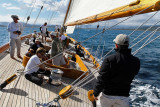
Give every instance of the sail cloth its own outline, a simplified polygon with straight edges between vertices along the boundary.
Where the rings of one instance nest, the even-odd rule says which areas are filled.
[[[72,34],[74,32],[75,26],[67,26],[66,31],[67,34]]]
[[[129,16],[135,14],[135,13],[144,9],[159,2],[159,0],[71,0],[71,2],[68,13],[66,19],[64,26],[70,26],[83,24],[96,22],[100,20],[105,20],[112,19]],[[153,10],[154,6],[153,6],[148,10],[143,13],[152,12]],[[133,5],[129,5],[133,2],[135,3]],[[109,15],[104,17],[101,17],[105,15]],[[119,11],[118,12],[114,13],[115,11]],[[117,16],[114,15],[117,14]],[[113,13],[115,14],[110,14]],[[136,3],[137,1],[137,5]],[[122,14],[119,14],[120,13]],[[102,18],[99,18],[100,17]],[[107,17],[109,18],[106,18]]]

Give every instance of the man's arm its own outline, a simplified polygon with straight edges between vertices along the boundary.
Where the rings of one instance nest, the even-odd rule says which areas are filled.
[[[100,92],[102,92],[102,91],[104,87],[104,85],[107,81],[107,80],[109,77],[110,64],[107,58],[103,61],[99,74],[99,75],[97,79],[96,83],[94,87],[94,95],[95,97],[99,96]]]
[[[42,34],[42,32],[41,28],[42,28],[40,25],[40,30]]]
[[[51,57],[55,56],[57,52],[57,50],[58,50],[55,42],[52,43],[51,52]]]

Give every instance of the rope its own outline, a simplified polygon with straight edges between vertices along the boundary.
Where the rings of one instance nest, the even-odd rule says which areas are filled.
[[[150,37],[145,41],[145,43],[138,49],[135,52],[132,53],[134,55],[138,53],[140,49],[144,48],[146,46],[153,41],[159,38],[159,36],[149,42],[148,41],[153,37],[157,30],[160,29],[160,27],[156,29]],[[147,42],[148,42],[148,43]]]
[[[102,51],[101,57],[102,59],[104,48],[105,44],[105,40],[104,43]]]
[[[149,21],[152,17],[156,15],[159,11],[158,10],[155,14],[150,17],[143,23],[136,29],[129,35],[128,34],[129,37],[142,26]]]
[[[23,20],[24,23],[25,18],[26,18],[28,13],[30,9],[31,8],[29,8]],[[34,0],[31,1],[33,2],[30,4],[33,4],[32,9],[34,7],[36,0],[35,1],[35,3]],[[33,3],[34,2],[34,5]],[[31,12],[30,13],[31,15]]]
[[[153,39],[149,42],[135,51],[133,54],[134,55],[135,55],[143,48],[154,41],[160,37],[160,35],[158,36],[157,37]]]
[[[157,29],[153,31],[143,38],[136,43],[129,48],[132,48],[145,39],[157,30]],[[159,29],[159,28],[158,27],[158,29]]]
[[[160,22],[159,20],[158,22],[157,22],[153,25],[147,29],[140,35],[132,41],[131,40],[130,45],[132,43],[140,37],[149,30],[153,27]]]
[[[41,8],[33,24],[31,30],[32,30],[40,14],[43,8],[43,6],[41,6]],[[43,5],[44,5],[44,4],[43,3]],[[31,31],[30,32],[31,34]]]

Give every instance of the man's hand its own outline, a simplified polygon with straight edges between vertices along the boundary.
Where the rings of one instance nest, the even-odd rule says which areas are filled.
[[[17,34],[17,31],[14,31],[13,34]]]
[[[97,100],[99,99],[93,95],[94,99]]]

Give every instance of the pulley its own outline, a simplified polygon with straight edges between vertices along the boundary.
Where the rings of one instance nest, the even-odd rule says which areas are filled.
[[[92,102],[93,106],[94,107],[96,107],[96,102],[93,96],[94,90],[89,90],[88,93],[88,99]]]
[[[71,85],[69,85],[64,88],[59,92],[59,97],[60,95],[61,99],[65,99],[69,97],[73,94],[73,90]]]

